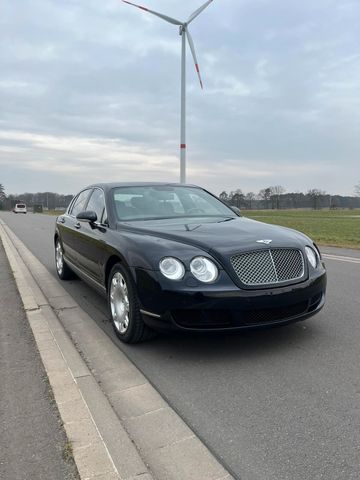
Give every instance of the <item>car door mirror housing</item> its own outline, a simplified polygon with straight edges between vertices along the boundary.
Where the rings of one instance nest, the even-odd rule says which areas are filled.
[[[96,212],[92,211],[82,211],[84,212],[80,212],[76,217],[77,220],[87,221],[90,223],[95,223],[97,220],[97,216]]]
[[[238,207],[234,206],[229,207],[239,216],[241,216],[241,211]]]

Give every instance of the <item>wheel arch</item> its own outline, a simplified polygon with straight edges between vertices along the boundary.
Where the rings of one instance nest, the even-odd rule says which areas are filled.
[[[109,258],[106,263],[105,268],[104,276],[105,286],[106,290],[108,290],[108,286],[109,276],[111,271],[115,264],[119,263],[125,267],[128,271],[131,276],[133,276],[131,271],[127,264],[127,262],[118,254],[114,254],[109,257]]]

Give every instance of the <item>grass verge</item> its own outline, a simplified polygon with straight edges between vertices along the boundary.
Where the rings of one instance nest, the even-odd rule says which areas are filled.
[[[65,210],[51,210],[45,211],[45,210],[41,213],[43,214],[53,216],[57,216],[61,215],[65,213]]]
[[[264,210],[242,211],[243,215],[249,218],[267,223],[279,225],[295,229],[300,231],[311,237],[318,245],[360,249],[360,209],[353,210],[277,210]]]

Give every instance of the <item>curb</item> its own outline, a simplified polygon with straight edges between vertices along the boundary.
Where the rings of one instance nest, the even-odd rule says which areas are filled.
[[[73,443],[74,457],[82,479],[98,479],[183,480],[232,480],[233,478],[194,433],[167,403],[143,375],[102,330],[79,306],[60,284],[0,219],[0,233],[31,325],[59,408],[69,440]],[[93,452],[86,439],[89,434],[95,449]],[[64,402],[63,394],[69,387],[69,400]],[[100,473],[94,473],[97,463],[98,454]],[[63,363],[61,374],[58,369],[62,359]]]

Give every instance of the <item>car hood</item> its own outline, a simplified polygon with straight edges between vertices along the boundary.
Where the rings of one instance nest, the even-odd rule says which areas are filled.
[[[159,220],[153,220],[122,223],[118,225],[119,230],[128,230],[136,233],[154,236],[179,242],[198,247],[208,252],[218,252],[222,255],[230,254],[237,251],[263,249],[268,245],[257,241],[266,240],[271,240],[271,247],[286,247],[301,248],[307,238],[299,232],[283,227],[267,224],[242,217],[234,218],[194,218],[186,219],[186,224],[183,219]]]

